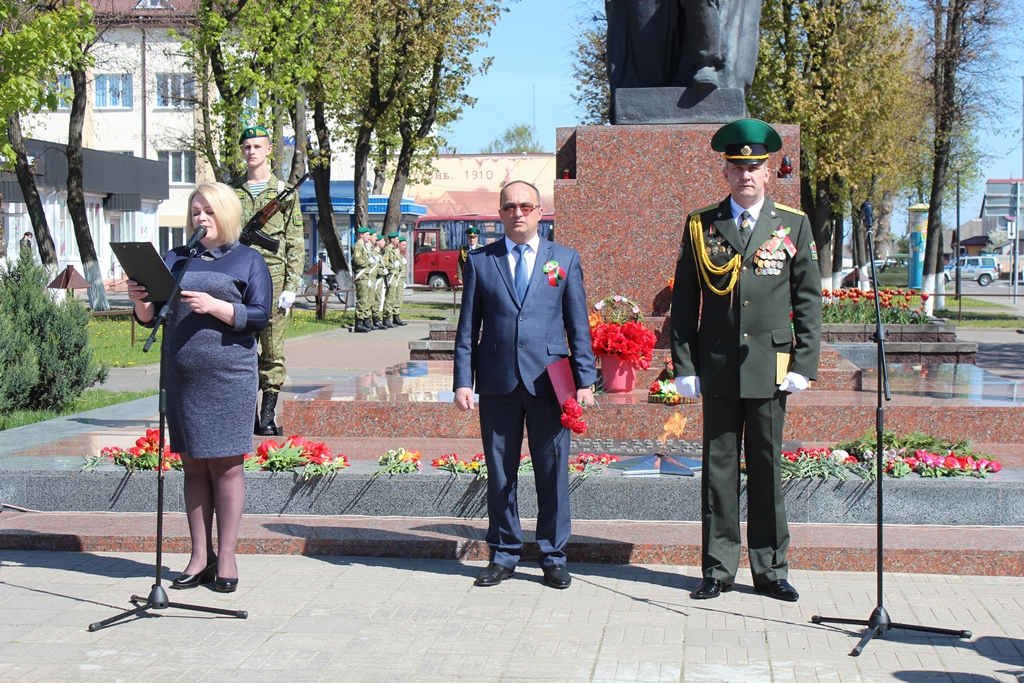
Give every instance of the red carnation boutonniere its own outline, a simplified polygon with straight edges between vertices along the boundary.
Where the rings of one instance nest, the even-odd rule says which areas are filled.
[[[568,398],[562,406],[561,424],[566,428],[571,430],[574,434],[583,434],[587,428],[587,424],[581,419],[583,412],[582,406],[573,398]]]
[[[565,279],[566,274],[564,270],[561,268],[556,260],[551,260],[544,264],[542,270],[547,275],[550,286],[557,286],[559,281]]]

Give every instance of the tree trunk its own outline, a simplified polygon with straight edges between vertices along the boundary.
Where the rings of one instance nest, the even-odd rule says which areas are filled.
[[[317,229],[328,255],[331,268],[336,274],[349,272],[349,267],[339,240],[334,223],[334,217],[330,189],[330,170],[331,158],[330,133],[327,126],[324,105],[322,97],[317,97],[314,106],[314,127],[318,140],[319,152],[314,165],[313,179],[316,192],[318,212]]]
[[[308,151],[307,146],[308,140],[306,101],[305,88],[300,84],[298,88],[298,96],[294,107],[291,111],[293,129],[295,133],[295,147],[292,159],[291,173],[288,179],[289,185],[294,185],[305,172],[308,160]]]
[[[106,311],[110,310],[105,291],[101,272],[88,221],[82,181],[83,175],[82,134],[86,103],[86,77],[84,67],[71,68],[71,77],[74,93],[70,114],[67,152],[68,166],[67,189],[67,208],[72,220],[85,276],[89,283],[88,297],[91,308],[95,311]]]
[[[372,124],[365,120],[360,125],[353,150],[354,154],[354,184],[355,206],[355,223],[357,227],[369,225],[368,212],[367,166],[371,151]]]
[[[20,121],[20,113],[14,112],[9,115],[7,120],[8,138],[15,152],[15,170],[31,222],[42,264],[52,273],[59,268],[53,241],[49,229],[44,209],[35,183],[35,179],[28,162]]]
[[[894,209],[895,197],[894,193],[890,191],[884,191],[876,209],[875,243],[875,252],[872,256],[873,260],[882,258],[888,255],[891,238],[891,221]]]
[[[371,194],[381,194],[387,177],[387,168],[390,151],[382,140],[378,140],[377,157],[374,169],[374,177]]]
[[[805,175],[801,180],[801,205],[811,224],[812,232],[817,246],[819,261],[819,272],[823,286],[828,287],[832,280],[833,240],[834,235],[830,218],[830,184],[828,179],[817,181],[813,187]]]

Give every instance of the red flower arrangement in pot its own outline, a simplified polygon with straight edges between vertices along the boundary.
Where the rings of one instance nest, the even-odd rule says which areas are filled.
[[[590,317],[592,347],[595,354],[601,357],[601,369],[605,390],[612,392],[631,392],[635,386],[635,373],[637,369],[649,369],[657,338],[643,323],[643,318],[639,305],[624,296],[612,294],[594,304],[594,312]]]

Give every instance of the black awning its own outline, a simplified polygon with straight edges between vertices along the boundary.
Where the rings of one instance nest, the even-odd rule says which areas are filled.
[[[118,193],[114,192],[107,195],[104,200],[104,206],[107,211],[126,211],[130,212],[141,211],[142,207],[142,198],[141,194],[133,193]]]

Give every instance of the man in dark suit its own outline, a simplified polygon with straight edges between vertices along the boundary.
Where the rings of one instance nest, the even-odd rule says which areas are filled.
[[[682,238],[674,282],[672,312],[672,348],[679,393],[691,399],[703,393],[702,550],[702,580],[692,595],[698,599],[714,598],[732,587],[738,568],[740,551],[739,498],[741,445],[746,458],[749,557],[755,590],[781,600],[796,601],[799,593],[788,583],[787,554],[789,535],[780,476],[781,445],[787,396],[805,389],[816,376],[821,335],[821,289],[816,250],[809,222],[803,212],[772,202],[764,192],[772,176],[768,155],[781,149],[781,138],[771,126],[751,118],[724,125],[712,139],[712,148],[725,154],[724,176],[732,192],[724,201],[689,214]]]
[[[506,238],[470,252],[464,270],[464,287],[455,348],[454,373],[455,405],[463,411],[474,408],[474,379],[479,401],[480,424],[487,466],[488,544],[492,551],[491,563],[478,575],[476,586],[493,586],[512,576],[521,555],[523,544],[517,501],[517,478],[525,423],[528,433],[538,498],[537,545],[546,584],[556,588],[567,588],[571,582],[563,549],[570,536],[568,469],[570,434],[560,423],[561,409],[545,367],[569,356],[578,401],[585,406],[594,402],[591,386],[597,379],[579,254],[573,249],[539,239],[538,226],[542,214],[538,189],[529,182],[513,181],[503,187],[500,197],[500,212]]]

